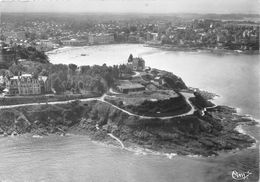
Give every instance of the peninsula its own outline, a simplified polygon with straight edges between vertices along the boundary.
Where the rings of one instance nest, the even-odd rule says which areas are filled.
[[[241,149],[252,146],[256,140],[235,130],[239,124],[256,124],[256,122],[244,116],[237,115],[235,109],[225,106],[216,106],[210,102],[213,95],[199,90],[188,88],[181,78],[169,72],[145,66],[145,60],[130,55],[125,64],[112,66],[78,66],[73,64],[67,65],[54,65],[46,61],[25,61],[14,63],[6,69],[1,69],[2,82],[1,86],[4,96],[0,98],[0,135],[18,135],[28,133],[36,135],[47,135],[53,133],[64,135],[71,133],[88,135],[94,140],[100,141],[124,147],[140,147],[154,151],[184,155],[196,155],[207,156],[216,155],[221,151],[229,151],[235,149]],[[33,90],[31,85],[38,85],[40,90]]]

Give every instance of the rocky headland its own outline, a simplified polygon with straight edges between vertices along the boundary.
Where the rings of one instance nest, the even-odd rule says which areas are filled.
[[[47,135],[52,133],[64,135],[70,133],[84,134],[90,136],[93,140],[117,144],[119,143],[108,135],[112,134],[123,142],[125,147],[137,146],[143,148],[166,153],[174,153],[182,155],[196,155],[207,156],[216,155],[221,151],[228,151],[234,149],[242,149],[251,146],[256,140],[235,130],[240,123],[255,124],[253,120],[237,115],[234,109],[224,106],[211,107],[202,111],[199,109],[192,114],[187,116],[165,119],[155,118],[149,119],[136,116],[132,116],[118,109],[109,103],[98,101],[85,102],[75,101],[67,104],[47,105],[29,106],[4,109],[0,109],[0,134],[7,135],[31,133],[37,135]],[[191,99],[196,108],[205,108],[210,103],[195,94],[195,97]]]

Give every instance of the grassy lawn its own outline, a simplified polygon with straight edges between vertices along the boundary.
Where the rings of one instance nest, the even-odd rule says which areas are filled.
[[[156,91],[147,91],[135,92],[127,94],[121,94],[114,97],[106,97],[106,100],[114,102],[122,102],[125,106],[132,105],[137,106],[141,104],[145,101],[151,101],[166,100],[171,98],[175,98],[180,96],[175,92],[171,90],[158,90]]]
[[[105,100],[121,108],[129,111],[136,114],[146,116],[162,117],[163,116],[170,116],[182,114],[189,111],[191,109],[189,105],[188,103],[187,105],[185,98],[181,95],[178,94],[173,91],[167,90],[163,90],[161,91],[154,91],[156,92],[150,91],[138,92],[130,94],[126,94],[118,96],[110,97],[106,97]]]

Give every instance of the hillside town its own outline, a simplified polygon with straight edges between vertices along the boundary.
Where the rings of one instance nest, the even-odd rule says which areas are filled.
[[[56,19],[36,17],[32,18],[28,17],[21,21],[17,21],[16,17],[8,14],[2,16],[0,35],[0,42],[2,49],[8,50],[13,47],[17,46],[28,47],[33,47],[38,51],[49,51],[62,46],[78,46],[104,44],[127,43],[137,43],[146,44],[150,46],[162,46],[164,45],[180,49],[210,49],[235,50],[239,52],[248,51],[259,51],[259,22],[247,21],[226,20],[212,19],[182,19],[178,18],[172,19],[153,19],[153,17],[130,19],[121,19],[112,21],[108,19],[99,19],[96,21],[91,21],[87,19],[82,19],[82,22],[74,21],[73,17],[68,17],[68,19],[54,18]]]
[[[98,88],[102,91],[107,89],[107,84],[104,84],[104,80],[118,92],[126,93],[134,91],[141,91],[147,89],[155,89],[166,84],[165,79],[162,79],[162,74],[150,69],[145,65],[145,61],[141,58],[130,55],[126,63],[118,67],[95,67],[91,68],[87,67],[82,68],[72,64],[68,66],[54,68],[46,66],[49,61],[45,53],[54,49],[66,46],[77,46],[130,43],[167,48],[174,50],[195,50],[234,51],[238,53],[259,53],[259,22],[255,21],[245,21],[210,19],[208,18],[187,19],[175,17],[176,19],[147,17],[116,19],[112,21],[108,18],[94,17],[93,21],[83,18],[77,17],[58,18],[34,16],[25,18],[18,21],[16,16],[9,14],[2,14],[0,25],[0,71],[0,86],[2,93],[9,96],[16,95],[41,95],[51,93],[82,93],[83,87],[92,91]],[[103,70],[104,74],[98,73],[98,79],[88,78],[92,86],[78,83],[82,77],[79,76],[87,70],[91,74],[98,72],[91,69]],[[110,76],[104,75],[105,72],[113,73],[114,77],[109,80]],[[122,78],[126,80],[114,82]],[[75,18],[80,18],[76,22]],[[132,74],[138,74],[134,77]],[[87,80],[81,80],[83,83]],[[55,69],[51,72],[48,70]]]

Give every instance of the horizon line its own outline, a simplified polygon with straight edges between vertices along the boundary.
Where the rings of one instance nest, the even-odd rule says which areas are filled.
[[[157,13],[141,12],[105,12],[99,11],[101,12],[81,11],[78,12],[74,11],[56,11],[58,12],[50,11],[51,12],[43,11],[6,11],[2,11],[0,14],[7,13],[27,13],[52,14],[65,14],[63,13],[72,14],[136,14],[153,15],[174,15],[178,14],[195,15],[256,15],[260,17],[260,13],[256,13],[252,12],[253,13],[246,12],[248,13],[243,12],[239,13],[240,12],[234,13],[236,12],[228,13],[225,12],[221,13],[206,13],[180,12],[161,13]]]

